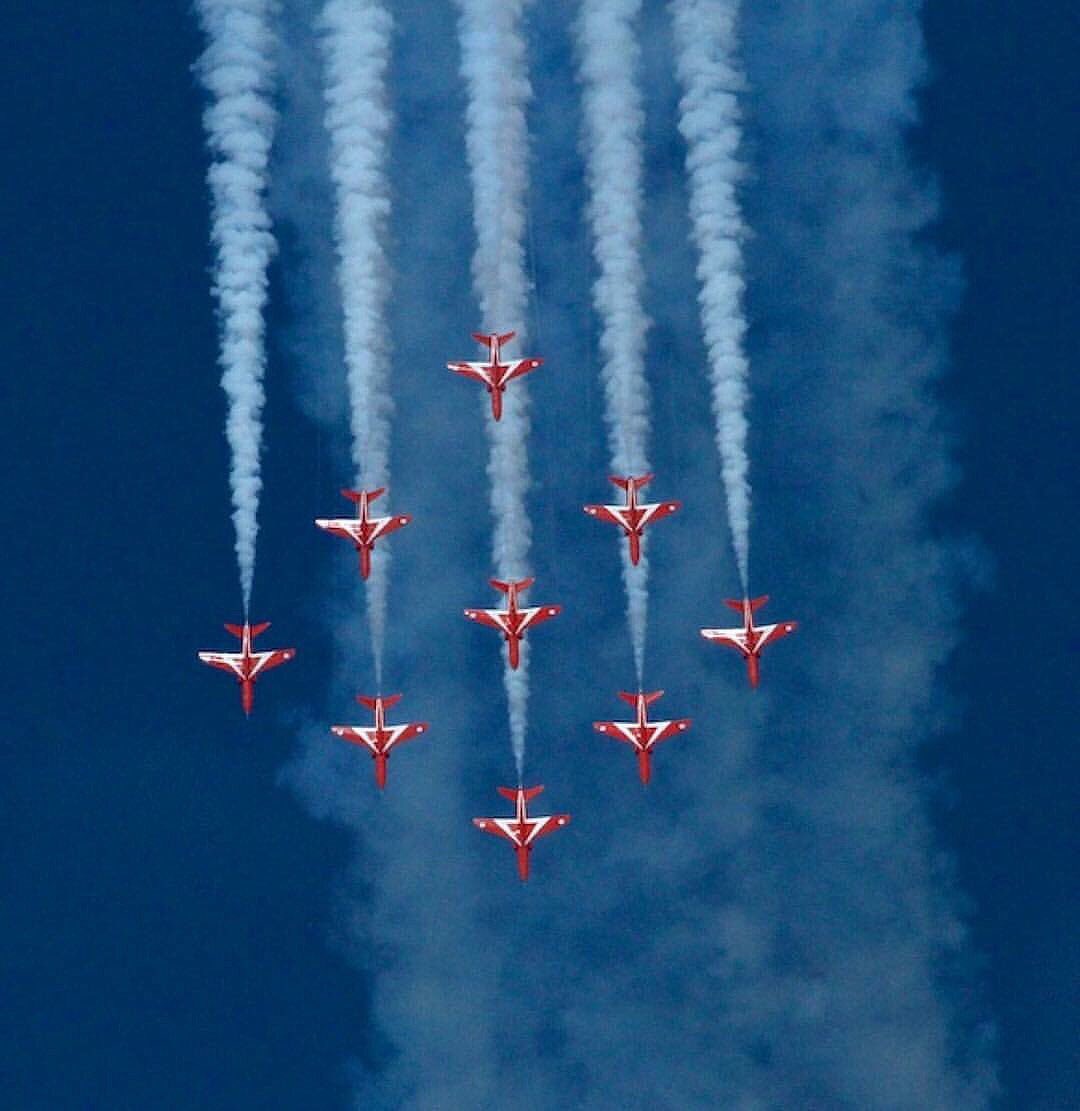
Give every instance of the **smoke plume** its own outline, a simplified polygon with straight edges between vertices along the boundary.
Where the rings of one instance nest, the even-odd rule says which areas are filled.
[[[730,0],[671,0],[676,46],[676,69],[683,89],[678,126],[686,141],[693,237],[698,250],[699,303],[707,348],[717,442],[721,460],[729,523],[744,596],[748,596],[749,521],[750,507],[746,419],[748,361],[744,352],[746,325],[742,304],[745,284],[741,242],[747,234],[735,190],[742,170],[737,156],[741,137],[736,92],[744,85],[734,60],[737,5]]]
[[[642,6],[640,0],[585,0],[577,26],[579,64],[583,91],[585,168],[590,193],[587,209],[599,274],[593,285],[593,301],[601,320],[600,342],[606,418],[612,469],[618,475],[639,475],[648,471],[649,393],[644,371],[644,355],[648,320],[642,306],[644,275],[641,259],[642,153],[643,110],[636,75],[641,58],[633,26]],[[648,605],[648,565],[644,555],[635,569],[625,548],[622,553],[623,578],[627,595],[628,619],[639,688],[642,684]]]
[[[519,345],[524,341],[527,300],[524,241],[527,146],[525,106],[531,92],[526,74],[524,41],[519,30],[524,0],[458,0],[460,11],[459,32],[462,51],[462,72],[467,85],[466,146],[474,198],[473,212],[477,243],[471,267],[485,332],[516,331]],[[519,379],[505,394],[501,421],[487,420],[490,448],[488,469],[494,525],[493,553],[497,576],[505,581],[527,577],[532,527],[524,504],[529,482],[527,442],[529,427],[527,388]],[[512,747],[520,780],[523,768],[529,687],[526,653],[516,672],[506,667],[504,681],[508,697]]]
[[[390,425],[393,406],[388,387],[388,331],[384,315],[390,283],[383,239],[391,204],[385,166],[391,118],[385,87],[393,20],[379,0],[328,0],[319,19],[325,67],[326,126],[330,140],[331,174],[336,196],[335,232],[343,315],[353,461],[360,490],[386,486],[389,476]],[[381,690],[386,618],[389,552],[382,546],[375,551],[367,587],[367,605],[377,683]],[[374,512],[387,512],[385,495]]]
[[[267,166],[277,115],[270,101],[274,79],[274,39],[269,22],[277,7],[272,0],[198,0],[198,10],[209,44],[196,69],[212,100],[203,117],[213,160],[208,174],[213,210],[211,239],[217,251],[213,287],[220,313],[222,384],[228,398],[227,437],[231,452],[230,480],[239,572],[245,618],[250,608],[255,562],[258,502],[261,488],[260,453],[262,436],[263,378],[266,363],[264,310],[267,298],[267,268],[276,248],[266,204]]]

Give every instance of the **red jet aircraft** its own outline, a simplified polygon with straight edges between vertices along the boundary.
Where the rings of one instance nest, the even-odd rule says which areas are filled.
[[[690,727],[691,719],[649,722],[646,708],[663,696],[663,690],[650,693],[639,692],[635,694],[627,692],[619,692],[619,697],[635,708],[636,722],[630,723],[603,721],[594,723],[594,728],[599,732],[633,746],[637,753],[640,779],[646,784],[651,780],[651,756],[653,748],[662,741],[680,735]]]
[[[429,723],[410,723],[399,725],[387,725],[385,719],[386,710],[397,704],[402,698],[401,693],[385,697],[357,695],[356,701],[374,712],[374,726],[355,726],[333,725],[330,730],[337,736],[352,743],[365,746],[370,752],[375,764],[375,778],[379,789],[386,787],[387,763],[391,748],[426,733]]]
[[[519,875],[523,882],[528,879],[530,858],[533,843],[539,838],[567,825],[570,820],[570,814],[530,817],[527,812],[527,802],[544,790],[543,786],[524,788],[519,786],[516,790],[504,787],[496,788],[501,795],[515,803],[515,818],[474,818],[473,823],[481,830],[508,840],[514,845],[517,858]]]
[[[678,501],[664,503],[638,504],[636,494],[654,478],[653,473],[640,476],[609,476],[609,481],[624,491],[626,496],[625,505],[585,505],[584,511],[597,519],[616,524],[628,537],[631,563],[635,565],[639,564],[642,535],[645,527],[677,511],[682,503]]]
[[[499,630],[503,634],[508,646],[509,664],[512,669],[518,669],[520,657],[520,642],[526,630],[561,613],[562,607],[558,605],[518,608],[518,595],[529,588],[535,582],[533,577],[514,582],[505,582],[495,579],[489,579],[490,585],[508,596],[507,610],[487,610],[465,609],[465,617]]]
[[[234,653],[198,652],[198,658],[208,665],[233,673],[240,684],[242,706],[246,715],[250,715],[253,707],[255,679],[264,672],[293,659],[296,653],[294,648],[252,652],[252,641],[270,626],[269,621],[252,626],[247,622],[241,626],[225,623],[227,631],[241,640],[241,651]]]
[[[490,357],[489,362],[447,362],[448,369],[481,382],[490,393],[493,417],[496,421],[500,420],[502,412],[502,395],[509,382],[538,368],[544,361],[540,358],[526,358],[501,362],[501,346],[514,338],[515,332],[502,334],[488,334],[472,333],[472,338],[489,349]]]
[[[369,491],[342,490],[342,495],[356,504],[357,514],[356,518],[316,519],[315,525],[333,535],[344,537],[353,542],[359,554],[361,577],[366,580],[370,575],[372,551],[376,540],[408,524],[412,519],[410,515],[383,517],[369,517],[369,505],[386,491],[384,487]]]
[[[768,601],[768,595],[753,599],[735,600],[726,598],[725,605],[742,614],[744,623],[743,628],[727,629],[701,629],[701,635],[711,641],[722,643],[739,651],[747,661],[748,673],[751,687],[758,688],[760,655],[764,647],[795,631],[797,627],[797,622],[785,622],[760,626],[753,625],[753,613]]]

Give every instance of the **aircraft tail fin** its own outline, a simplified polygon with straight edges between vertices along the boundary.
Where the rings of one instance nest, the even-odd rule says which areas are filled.
[[[244,631],[243,626],[229,623],[225,623],[225,627],[228,632],[239,639],[243,638]],[[270,622],[264,622],[251,626],[251,636],[253,639],[265,631],[270,627]]]
[[[662,690],[651,692],[641,692],[647,706],[652,704],[662,697],[665,692]],[[636,708],[638,695],[634,693],[623,691],[618,692],[619,697],[630,705]]]
[[[507,333],[497,334],[472,333],[472,338],[479,343],[485,346],[490,350],[496,343],[500,345],[508,342],[513,339],[516,333],[512,331]]]
[[[512,587],[521,592],[528,589],[535,581],[535,577],[529,577],[524,579],[510,582],[496,579],[489,579],[489,583],[492,587],[501,592],[508,595]]]
[[[356,697],[356,701],[369,710],[375,711],[380,700],[379,696],[358,695]],[[402,699],[402,694],[395,694],[380,698],[384,709],[389,709],[398,703]]]
[[[386,488],[383,487],[367,491],[357,491],[349,489],[343,489],[341,492],[343,496],[355,504],[360,504],[366,494],[368,503],[374,501],[384,493]]]
[[[756,611],[768,602],[768,596],[766,595],[753,599],[748,599],[747,602],[752,613]],[[743,600],[731,599],[725,599],[724,601],[727,606],[739,614],[743,614],[744,604]]]
[[[638,476],[617,476],[615,475],[609,476],[609,481],[619,488],[625,491],[631,487],[635,490],[640,490],[651,482],[654,477],[653,473],[648,473]]]
[[[516,802],[518,791],[517,789],[505,787],[498,787],[497,790],[499,794],[511,801]],[[537,786],[523,789],[524,797],[526,801],[533,798],[543,791],[543,786]]]

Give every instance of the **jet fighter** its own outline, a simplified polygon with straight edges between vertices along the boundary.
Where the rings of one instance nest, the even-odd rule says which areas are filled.
[[[294,648],[252,652],[252,641],[271,626],[268,621],[253,626],[246,622],[242,626],[226,623],[224,627],[231,634],[239,638],[241,642],[241,651],[236,653],[198,652],[198,658],[210,666],[231,672],[235,675],[240,685],[242,706],[245,714],[250,716],[253,706],[255,680],[262,673],[293,659],[296,653]]]
[[[375,779],[379,789],[385,788],[388,759],[392,748],[425,733],[429,723],[410,723],[398,725],[386,725],[385,713],[402,699],[401,693],[388,696],[376,696],[356,695],[356,701],[374,713],[374,726],[357,726],[333,725],[330,730],[340,738],[355,744],[362,745],[369,749],[375,764]]]
[[[341,490],[342,495],[357,505],[357,514],[355,518],[315,519],[315,525],[333,535],[345,537],[353,542],[359,554],[360,572],[365,581],[370,575],[372,551],[376,540],[408,524],[412,519],[410,514],[384,517],[370,517],[369,504],[385,493],[385,487],[368,491]]]
[[[680,735],[690,727],[691,719],[649,722],[647,707],[662,697],[664,691],[630,693],[621,691],[619,697],[635,708],[636,722],[630,723],[603,721],[594,723],[594,728],[599,732],[633,746],[637,753],[639,773],[642,782],[647,784],[651,777],[651,756],[653,748],[662,741]]]
[[[544,790],[543,785],[530,788],[519,787],[515,789],[504,787],[496,788],[501,795],[515,803],[515,818],[474,818],[473,823],[481,830],[508,840],[514,845],[517,859],[519,876],[522,881],[528,881],[530,857],[533,843],[538,839],[568,824],[571,816],[567,814],[531,817],[527,813],[527,802]]]
[[[725,599],[725,604],[743,616],[743,628],[727,629],[700,629],[701,635],[707,639],[735,648],[746,660],[751,688],[757,688],[759,681],[760,654],[764,647],[795,631],[797,627],[797,622],[785,622],[760,626],[753,625],[753,613],[768,601],[768,596],[762,596],[755,599]]]
[[[597,519],[615,524],[625,533],[629,542],[630,560],[635,567],[639,562],[642,536],[645,527],[677,511],[683,503],[676,501],[663,503],[637,504],[637,493],[655,477],[652,473],[639,476],[609,476],[609,481],[626,494],[624,505],[585,505],[584,511]]]
[[[502,396],[508,382],[538,368],[543,362],[543,358],[527,358],[502,362],[501,347],[515,337],[515,331],[503,334],[490,334],[472,333],[472,338],[489,349],[489,362],[447,362],[448,369],[481,382],[490,393],[493,417],[497,422],[502,417]]]
[[[489,579],[490,585],[508,596],[507,610],[487,610],[465,609],[465,617],[502,631],[508,646],[509,665],[513,669],[518,669],[520,658],[520,643],[526,630],[561,613],[561,605],[518,608],[518,595],[533,585],[535,579],[530,577],[519,581],[506,582],[495,579]]]

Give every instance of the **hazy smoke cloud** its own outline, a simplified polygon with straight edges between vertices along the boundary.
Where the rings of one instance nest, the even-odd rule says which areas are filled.
[[[478,512],[447,515],[444,544],[402,546],[395,601],[422,651],[409,657],[409,715],[432,720],[431,737],[393,757],[388,790],[375,804],[369,763],[314,729],[290,773],[313,808],[356,831],[357,862],[342,897],[341,927],[372,994],[372,1023],[358,1035],[358,1107],[493,1108],[515,1098],[532,1108],[697,1107],[972,1111],[989,1105],[995,1083],[984,1036],[969,1012],[964,928],[930,820],[915,753],[941,719],[938,675],[957,632],[950,551],[926,520],[948,482],[948,459],[933,382],[942,368],[951,271],[919,242],[935,207],[909,166],[903,137],[914,118],[912,91],[924,72],[916,4],[783,0],[748,10],[741,51],[752,95],[746,102],[755,176],[741,196],[754,238],[745,244],[757,413],[755,546],[767,555],[776,616],[801,620],[801,629],[764,660],[762,688],[751,694],[738,660],[704,646],[694,632],[715,601],[715,521],[724,511],[708,385],[700,373],[699,325],[683,171],[673,142],[678,115],[670,21],[660,5],[643,6],[641,42],[646,114],[645,237],[653,343],[669,373],[653,411],[656,465],[693,489],[695,511],[664,545],[676,574],[653,575],[651,620],[671,712],[694,716],[691,733],[659,749],[649,789],[638,784],[631,754],[588,730],[598,708],[598,674],[623,643],[620,587],[557,550],[569,624],[582,612],[580,642],[533,654],[534,720],[555,725],[531,754],[549,787],[538,801],[573,814],[572,827],[537,846],[529,885],[518,885],[508,849],[471,828],[470,816],[504,812],[490,788],[503,760],[486,658],[456,613],[430,604],[435,596],[475,604],[486,537]],[[468,311],[462,281],[472,247],[457,114],[464,99],[446,54],[454,32],[443,6],[404,0],[394,13],[404,28],[392,86],[402,121],[394,208],[406,228],[393,257],[401,282],[388,309],[406,356],[440,350]],[[572,47],[564,5],[535,5],[528,22],[539,264],[546,349],[573,353],[589,303],[577,91],[568,79]],[[403,374],[400,404],[419,433],[394,470],[418,515],[472,500],[483,476],[483,446],[430,380]],[[546,473],[583,486],[594,423],[582,416],[590,376],[570,357],[534,415]],[[573,536],[575,510],[557,525]],[[493,81],[504,58],[487,55]]]
[[[217,254],[213,288],[220,312],[222,384],[228,398],[227,437],[231,451],[230,482],[244,613],[249,611],[255,564],[258,501],[261,488],[260,454],[264,397],[263,378],[266,363],[264,311],[267,297],[267,268],[276,248],[266,203],[268,161],[276,120],[272,103],[274,39],[269,22],[277,7],[273,0],[197,0],[197,7],[209,44],[196,69],[212,100],[204,115],[208,143],[214,159],[208,174],[213,206],[212,238]]]

